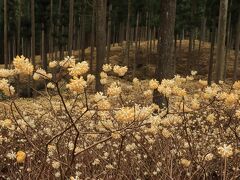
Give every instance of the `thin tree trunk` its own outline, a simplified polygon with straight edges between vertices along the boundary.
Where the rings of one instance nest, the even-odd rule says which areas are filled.
[[[36,65],[35,58],[35,0],[31,0],[31,49],[30,47],[31,54],[30,52],[31,56],[31,60],[34,67],[34,69]],[[27,89],[28,93],[28,97],[31,97],[31,93],[30,84],[32,84],[33,88],[36,89],[35,87],[35,83],[29,75],[28,81],[28,85],[29,84]]]
[[[217,55],[216,70],[216,83],[219,83],[220,80],[223,80],[224,76],[224,66],[225,48],[226,30],[227,20],[228,2],[228,0],[220,0],[219,16],[218,31],[217,51]]]
[[[33,63],[34,67],[36,65],[35,60],[35,0],[31,0],[31,31],[32,39],[31,37],[32,41],[31,54],[32,65]]]
[[[116,41],[116,25],[114,23],[113,27],[114,25],[113,29],[112,40],[113,42],[112,43],[114,48]]]
[[[182,41],[184,37],[183,33],[181,33],[180,37],[179,48],[179,52],[181,52],[182,48]]]
[[[86,35],[85,30],[85,18],[86,20],[85,13],[85,6],[84,8],[82,18],[81,23],[82,21],[81,36],[81,60],[84,61],[85,59],[85,33]]]
[[[54,54],[53,48],[54,50],[53,45],[53,0],[50,0],[50,23],[49,38],[49,49],[50,59],[53,60],[53,52]]]
[[[7,8],[8,8],[7,5],[7,0],[4,0],[4,67],[7,68],[8,68],[8,26],[7,15],[8,17]]]
[[[21,0],[18,0],[19,8],[19,13],[17,17],[17,49],[16,47],[17,51],[17,55],[20,55],[21,43],[21,36],[20,38],[21,34]]]
[[[227,30],[226,39],[226,43],[227,41],[226,46],[225,54],[224,63],[224,80],[226,79],[227,69],[227,62],[230,49],[231,41],[232,30],[231,25],[231,18],[232,14],[231,12],[232,0],[230,0],[230,3],[228,9],[229,9],[228,14]]]
[[[156,44],[156,27],[154,25],[153,36],[153,52],[155,52]]]
[[[211,43],[210,54],[209,63],[208,67],[209,65],[208,74],[208,85],[210,86],[212,81],[213,65],[214,52],[215,40],[216,29],[215,26],[215,21],[213,21],[212,29],[210,30],[213,30],[209,33],[211,33],[210,37],[211,35]]]
[[[13,41],[12,44],[13,42],[12,46],[13,44],[12,56],[11,60],[12,59],[15,57],[16,57],[16,38],[14,33]]]
[[[61,42],[62,36],[61,37],[62,31],[62,27],[60,18],[61,14],[62,4],[62,0],[59,0],[58,9],[58,18],[57,29],[56,33],[58,37],[58,46],[59,56],[59,60],[62,60],[63,59],[62,52],[62,46]]]
[[[93,8],[92,11],[92,15],[91,30],[91,45],[90,60],[90,71],[92,74],[93,70],[93,66],[94,56],[95,40],[95,16],[96,2],[97,1],[93,0],[93,6],[92,4]]]
[[[45,37],[46,35],[45,30],[45,26],[42,22],[41,38],[41,52],[42,66],[44,70],[47,70],[47,62],[46,51],[45,47],[46,49],[46,43],[45,45],[46,41],[46,37]]]
[[[112,39],[113,43],[112,41],[113,44],[113,48],[115,46],[116,40],[116,25],[114,23],[113,27],[114,25],[113,30]]]
[[[109,7],[108,16],[108,21],[107,36],[107,63],[109,63],[110,52],[111,44],[111,14],[112,6],[110,3]]]
[[[238,20],[236,28],[236,34],[235,49],[235,56],[234,65],[233,80],[236,81],[238,77],[237,75],[238,75],[237,71],[238,65],[239,55],[240,39],[240,13],[238,13]]]
[[[147,42],[146,55],[147,53],[147,64],[149,64],[149,18],[150,16],[148,12],[146,14],[146,26],[145,35],[145,39]]]
[[[206,22],[207,18],[205,16],[202,18],[201,29],[201,34],[199,43],[199,47],[198,51],[200,54],[201,50],[201,49],[204,44],[206,31]]]
[[[153,43],[152,40],[153,34],[153,30],[154,29],[150,28],[150,46],[149,50],[150,56],[152,53]]]
[[[126,35],[126,42],[125,51],[124,60],[124,64],[128,65],[129,67],[129,58],[130,44],[130,40],[129,42],[130,38],[129,39],[130,31],[130,25],[131,9],[131,0],[128,0],[128,15],[127,20]]]
[[[59,49],[60,53],[60,59],[63,59],[64,57],[64,48],[62,44],[62,36],[60,36],[60,42],[59,47],[60,45]],[[61,25],[61,31],[60,29],[61,33],[60,34],[62,35],[64,31],[64,26]]]
[[[69,25],[68,29],[69,27],[68,32],[68,55],[71,56],[72,56],[72,52],[73,38],[73,18],[74,4],[74,0],[69,0]]]
[[[139,31],[138,33],[139,26],[138,28],[139,24],[139,13],[138,11],[137,16],[136,28],[135,33],[135,55],[133,65],[133,77],[135,77],[136,70],[136,66],[138,51],[138,41]]]
[[[96,14],[97,12],[96,21],[96,45],[97,49],[96,68],[96,91],[102,91],[103,89],[102,85],[100,83],[100,73],[102,69],[102,65],[103,65],[106,53],[106,13],[106,8],[107,4],[106,0],[97,0],[96,3],[97,9]]]

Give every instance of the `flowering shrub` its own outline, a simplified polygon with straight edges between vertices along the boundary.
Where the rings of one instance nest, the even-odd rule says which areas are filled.
[[[195,72],[185,78],[177,75],[172,79],[160,81],[154,80],[141,80],[134,78],[132,84],[107,74],[112,71],[121,78],[127,71],[127,67],[113,66],[109,64],[103,66],[103,71],[100,76],[101,82],[104,86],[104,92],[92,93],[95,77],[87,72],[89,68],[87,62],[76,63],[74,57],[68,57],[59,62],[55,61],[48,63],[51,69],[49,73],[41,69],[34,70],[31,64],[22,57],[17,57],[13,62],[15,69],[11,70],[1,70],[0,91],[8,96],[7,100],[0,102],[0,162],[0,177],[14,179],[20,178],[25,179],[46,179],[50,178],[69,179],[186,179],[209,178],[216,176],[226,179],[238,179],[240,171],[239,167],[240,113],[239,97],[240,93],[240,82],[236,82],[230,87],[224,84],[207,86],[207,82],[203,80],[194,80]],[[38,92],[40,96],[31,99],[17,99],[14,88],[7,79],[20,73],[32,76],[34,80],[43,79],[46,83],[46,88],[44,92]],[[160,96],[165,96],[166,107],[162,109],[152,103],[152,99],[154,90]],[[61,72],[57,75],[53,73]],[[69,75],[68,79],[64,78]]]

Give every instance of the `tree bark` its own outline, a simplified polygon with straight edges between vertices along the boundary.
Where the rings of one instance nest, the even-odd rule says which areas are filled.
[[[95,40],[95,16],[96,2],[97,1],[93,0],[93,4],[92,7],[93,5],[92,9],[93,7],[92,11],[91,30],[91,45],[90,60],[90,71],[92,74],[93,70],[93,66],[94,56]]]
[[[82,9],[81,7],[82,13],[80,19],[81,26],[80,33],[80,41],[81,57],[79,53],[79,62],[80,60],[83,61],[85,60],[85,36],[86,32],[85,34],[86,21],[85,23],[86,19],[86,14],[85,16],[86,10],[85,3],[86,1],[84,0],[83,2]]]
[[[135,55],[133,65],[133,77],[135,77],[136,67],[137,58],[138,52],[138,41],[139,31],[138,33],[139,29],[138,31],[139,27],[139,13],[138,11],[137,16],[136,28],[135,33]]]
[[[31,40],[32,43],[31,52],[31,56],[32,64],[35,66],[36,65],[35,60],[35,0],[31,0],[31,33],[32,39],[31,38],[32,42]]]
[[[96,14],[97,12],[96,21],[96,49],[97,47],[96,54],[96,91],[102,91],[103,89],[103,88],[100,82],[100,73],[102,69],[102,66],[104,62],[106,53],[106,0],[97,0],[96,3],[96,10],[97,8]]]
[[[111,14],[112,6],[110,3],[109,7],[108,16],[108,21],[107,36],[107,58],[106,62],[109,63],[110,52],[111,46]]]
[[[228,4],[228,0],[220,0],[219,18],[218,29],[217,51],[216,74],[216,80],[215,78],[216,83],[219,83],[219,81],[224,79],[224,66],[225,48],[226,32],[227,18]]]
[[[174,45],[174,41],[173,43],[174,37],[175,20],[176,12],[176,0],[162,0],[160,4],[161,4],[160,13],[160,28],[160,35],[161,41],[159,44],[159,57],[155,74],[155,78],[161,82],[164,79],[172,78],[174,75],[174,64],[175,64],[173,55]],[[155,92],[153,102],[161,106],[163,101],[163,97],[157,95],[159,94]]]
[[[17,48],[16,46],[17,54],[18,55],[20,55],[21,43],[21,36],[20,38],[21,34],[21,0],[18,0],[18,5],[19,5],[18,9],[19,13],[17,19],[17,46],[16,44]]]
[[[124,50],[125,48],[124,57],[124,64],[128,66],[129,66],[129,59],[130,43],[130,37],[129,39],[130,35],[130,25],[131,9],[131,0],[128,0],[128,15],[127,20],[126,35],[126,42],[125,46]]]
[[[41,32],[41,52],[42,66],[44,70],[47,70],[47,59],[46,50],[46,46],[47,38],[46,37],[45,26],[43,22],[41,25],[42,26],[41,29],[42,27]]]
[[[73,16],[74,4],[74,0],[69,0],[69,23],[68,38],[68,55],[71,56],[72,56],[72,52],[73,38]]]
[[[231,37],[232,33],[231,20],[232,13],[231,12],[232,0],[230,0],[228,10],[229,8],[228,15],[227,29],[226,34],[226,47],[225,51],[224,64],[224,80],[226,79],[227,71],[227,61],[229,56],[231,44]]]
[[[7,68],[8,68],[8,22],[7,20],[8,18],[7,7],[8,9],[7,4],[7,0],[4,0],[4,67]]]
[[[54,50],[53,45],[53,0],[51,0],[50,3],[50,23],[49,38],[49,49],[50,59],[53,60],[53,52],[54,54],[53,48]]]
[[[236,35],[235,50],[235,54],[234,67],[233,80],[236,81],[238,76],[237,75],[238,62],[239,58],[239,54],[240,40],[240,12],[238,15],[238,21],[236,27]]]
[[[212,81],[213,65],[214,52],[215,40],[216,29],[215,26],[215,21],[213,21],[213,23],[212,28],[210,32],[211,38],[211,43],[210,54],[209,63],[208,67],[209,65],[208,74],[208,85],[210,86]]]
[[[206,27],[206,23],[207,19],[205,16],[202,18],[201,29],[201,34],[199,43],[199,47],[198,51],[200,54],[202,46],[202,44],[203,46],[205,41]]]

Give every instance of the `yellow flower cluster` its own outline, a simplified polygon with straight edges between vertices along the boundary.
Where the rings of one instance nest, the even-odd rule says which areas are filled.
[[[98,101],[108,98],[102,94],[104,93],[102,92],[97,92],[94,96],[94,101],[96,102],[100,102]]]
[[[70,75],[74,77],[78,77],[83,75],[88,72],[89,68],[89,66],[87,62],[85,61],[80,62],[82,63],[78,63],[74,66],[68,69]]]
[[[23,56],[17,56],[15,59],[14,57],[13,64],[18,73],[20,73],[24,75],[32,75],[34,67],[33,66],[30,62],[29,59],[28,59]]]
[[[136,88],[138,88],[141,84],[141,83],[138,78],[134,78],[132,82],[133,82],[133,86]]]
[[[109,72],[113,69],[112,68],[111,64],[104,64],[102,68],[104,72]]]
[[[69,90],[78,94],[83,93],[85,88],[87,87],[87,83],[84,79],[83,77],[77,78],[78,77],[74,77],[74,78],[70,80],[70,81],[66,86]]]
[[[101,72],[100,75],[100,83],[103,85],[107,84],[107,81],[108,77],[107,73],[103,72]]]
[[[94,79],[95,81],[95,76],[91,74],[88,74],[87,77],[87,84],[89,84],[93,83]]]
[[[155,80],[157,79],[153,79],[149,81],[149,87],[152,91],[153,90],[157,89],[159,85],[159,81]]]
[[[16,154],[16,161],[19,163],[24,163],[26,159],[26,153],[22,151],[18,151]]]
[[[49,67],[51,68],[55,68],[58,64],[58,62],[56,61],[53,61],[49,62]]]
[[[236,90],[240,90],[240,81],[236,81],[233,85],[233,89]]]
[[[206,162],[207,161],[211,161],[213,159],[214,155],[212,153],[208,153],[205,157]]]
[[[52,83],[50,81],[47,85],[47,88],[52,89],[56,88],[54,87],[56,86]]]
[[[99,110],[109,110],[111,107],[111,103],[106,99],[102,99],[104,100],[101,100],[97,102],[97,106]]]
[[[14,95],[15,91],[14,87],[10,85],[7,79],[1,79],[0,82],[0,91],[1,91],[5,94],[3,95],[10,96]]]
[[[180,161],[181,164],[185,167],[189,167],[191,163],[192,162],[184,158],[183,157]]]
[[[67,56],[68,57],[64,58],[65,59],[61,61],[60,60],[59,65],[64,68],[74,67],[75,66],[76,62],[75,58],[72,56],[71,57]]]
[[[115,65],[113,68],[114,73],[119,74],[117,75],[121,77],[125,75],[128,70],[128,68],[126,66],[122,67],[118,65]]]
[[[135,112],[133,107],[122,107],[121,109],[115,112],[115,119],[119,122],[124,123],[128,123],[134,120],[135,116]]]
[[[226,145],[225,143],[222,147],[218,147],[218,152],[223,158],[227,158],[233,155],[233,149],[231,145]]]
[[[120,86],[115,82],[114,83],[113,82],[107,90],[107,94],[110,96],[114,97],[118,97],[121,93],[122,91]]]
[[[42,79],[52,79],[52,74],[50,73],[48,73],[44,70],[40,68],[38,69],[37,69],[33,76],[33,79],[37,81],[37,80]]]
[[[11,119],[6,119],[1,121],[0,122],[0,123],[3,128],[7,128],[13,130],[14,129],[14,125]]]
[[[186,95],[186,91],[180,87],[177,86],[182,84],[183,78],[176,78],[175,76],[175,79],[168,80],[166,79],[162,80],[161,84],[158,87],[158,91],[165,96],[168,97],[171,95],[185,96]]]
[[[237,94],[231,93],[227,95],[224,102],[225,102],[226,106],[231,106],[235,104],[238,100],[239,99]]]
[[[0,78],[6,78],[14,76],[16,74],[16,70],[6,69],[0,69]]]

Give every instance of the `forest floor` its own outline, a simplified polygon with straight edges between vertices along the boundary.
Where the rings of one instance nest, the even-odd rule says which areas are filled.
[[[198,70],[198,77],[203,79],[207,79],[208,68],[208,64],[210,56],[210,42],[204,42],[199,52],[199,41],[196,41],[195,45],[195,49],[191,52],[188,51],[189,41],[187,40],[182,40],[181,50],[179,47],[180,42],[177,40],[176,59],[176,74],[180,75],[185,76],[190,74],[191,70]],[[140,79],[150,79],[154,77],[156,64],[158,58],[157,47],[157,41],[155,41],[155,45],[152,45],[152,49],[150,54],[147,42],[142,42],[138,51],[136,61],[136,67],[137,67],[136,71],[135,76]],[[123,45],[116,44],[111,46],[110,57],[110,63],[113,65],[123,65],[124,54]],[[227,82],[231,81],[233,74],[234,54],[234,50],[230,50],[228,55],[227,62],[226,80]],[[130,49],[129,58],[129,69],[125,79],[130,81],[133,79],[132,74],[133,64],[135,56],[135,45],[132,45]],[[90,47],[85,49],[85,60],[89,61],[90,57]],[[79,50],[73,52],[73,56],[77,59],[79,59]],[[40,64],[41,62],[41,58],[38,54],[35,59]],[[215,46],[214,59],[214,63],[216,60],[216,48]],[[93,69],[95,66],[97,61],[93,61]],[[188,66],[188,62],[190,62],[190,69]],[[4,67],[3,65],[0,65],[0,69]],[[64,55],[67,56],[67,52],[64,52]],[[96,56],[96,52],[94,52],[94,56]],[[195,66],[193,66],[193,62],[195,62]],[[238,68],[240,71],[240,66]]]
[[[196,41],[195,48],[190,54],[188,51],[189,41],[183,39],[181,49],[179,47],[179,41],[177,41],[176,60],[176,73],[184,77],[191,74],[190,73],[193,69],[198,71],[197,79],[207,79],[208,67],[208,63],[210,55],[210,43],[206,42],[202,45],[200,53],[199,50],[199,43],[200,42]],[[137,67],[135,77],[141,79],[144,87],[148,87],[148,80],[154,78],[156,63],[158,58],[157,47],[157,40],[155,43],[155,49],[153,45],[151,53],[148,53],[147,48],[147,42],[142,42],[138,53],[136,61]],[[133,78],[132,71],[132,66],[135,56],[135,45],[132,44],[129,56],[129,62],[130,66],[128,71],[124,78],[120,78],[110,75],[108,83],[119,81],[126,86],[125,92],[131,84]],[[125,46],[120,46],[117,44],[111,46],[110,58],[110,63],[113,65],[123,65],[124,54],[123,47]],[[234,51],[230,50],[227,63],[226,83],[231,84],[234,60]],[[24,78],[21,78],[21,83],[20,87],[25,91],[27,86],[28,80]],[[188,59],[195,62],[199,65],[195,68],[188,68]],[[90,57],[90,47],[85,49],[85,60],[89,61]],[[78,61],[79,57],[79,51],[73,51],[73,55]],[[40,56],[36,56],[36,59],[39,64],[41,63]],[[195,87],[195,83],[191,83],[187,86],[192,86],[191,88]],[[93,73],[97,62],[94,61],[93,66]],[[216,59],[216,53],[214,53],[214,62]],[[96,50],[93,55],[96,56]],[[65,52],[65,56],[67,56],[67,52]],[[43,88],[41,85],[39,90]]]
[[[203,76],[200,78],[207,78],[208,68],[208,64],[210,56],[210,43],[206,42],[202,46],[199,52],[199,43],[200,42],[196,41],[195,48],[191,53],[188,52],[189,40],[183,40],[181,50],[179,47],[179,41],[177,41],[176,58],[176,73],[182,75],[189,75],[190,71],[193,69],[198,71],[198,75]],[[157,42],[156,40],[156,47],[153,46],[151,54],[147,47],[147,42],[142,42],[138,53],[137,54],[136,65],[137,63],[137,69],[136,76],[141,79],[146,79],[153,78],[158,57],[157,48],[156,50]],[[111,47],[110,58],[110,63],[114,65],[117,64],[122,65],[124,56],[123,50],[123,46],[116,45]],[[226,77],[227,81],[232,78],[233,74],[234,54],[234,50],[230,50],[227,60],[227,68]],[[127,78],[132,80],[132,67],[133,61],[135,57],[135,47],[134,45],[131,47],[129,61],[130,66]],[[85,50],[86,60],[90,59],[90,47]],[[78,58],[78,51],[74,51],[74,56]],[[214,57],[214,61],[216,61],[216,46],[215,48]],[[192,68],[188,69],[188,59]],[[193,63],[193,62],[197,62],[194,69]],[[240,67],[239,68],[240,71]]]

